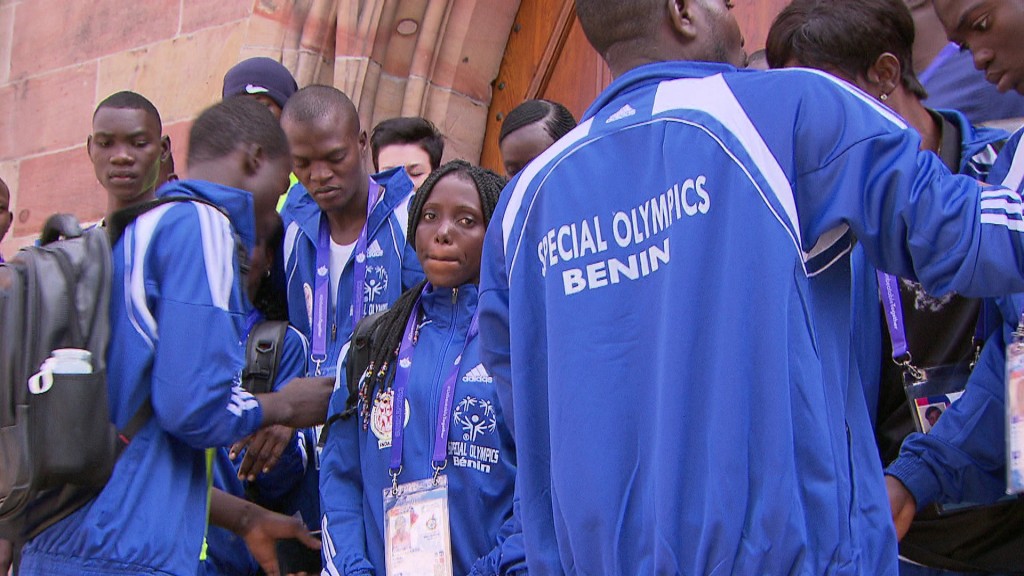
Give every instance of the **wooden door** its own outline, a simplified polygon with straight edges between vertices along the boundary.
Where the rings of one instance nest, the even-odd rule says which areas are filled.
[[[575,15],[575,0],[522,0],[511,31],[492,94],[480,164],[502,174],[503,169],[497,143],[502,121],[507,113],[527,99],[544,98],[559,102],[566,106],[578,119],[600,92],[612,80],[610,72],[600,57],[588,43]],[[773,18],[789,0],[736,0],[734,12],[746,39],[745,47],[748,52],[763,48],[765,36]]]

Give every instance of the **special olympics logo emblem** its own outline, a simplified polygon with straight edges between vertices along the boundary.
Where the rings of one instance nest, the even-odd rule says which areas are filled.
[[[364,296],[367,301],[373,301],[382,296],[387,289],[388,285],[388,273],[384,266],[370,266],[366,269],[364,285]]]
[[[489,401],[467,396],[456,406],[453,417],[455,421],[463,430],[463,441],[475,442],[480,435],[493,433],[496,428],[496,413],[493,403]]]

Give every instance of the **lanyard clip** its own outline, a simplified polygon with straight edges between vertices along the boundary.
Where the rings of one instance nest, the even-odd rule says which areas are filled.
[[[312,358],[315,366],[314,376],[319,377],[322,375],[321,366],[325,358],[316,358]]]
[[[433,477],[433,484],[436,488],[437,484],[438,486],[440,473],[446,468],[447,464],[447,459],[445,459],[440,466],[435,463],[432,463],[432,467],[434,472]]]
[[[402,471],[402,465],[396,470],[392,469],[388,471],[392,480],[392,486],[391,495],[394,497],[399,494],[398,485],[398,478]]]
[[[926,379],[926,375],[925,371],[917,367],[912,364],[912,358],[909,350],[901,359],[895,360],[896,364],[903,368],[907,372],[918,381],[922,381]]]

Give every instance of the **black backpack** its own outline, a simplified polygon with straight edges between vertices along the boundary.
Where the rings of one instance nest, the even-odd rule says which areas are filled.
[[[289,322],[283,321],[263,321],[254,326],[247,338],[245,364],[242,375],[242,385],[244,389],[253,394],[268,393],[272,391],[273,384],[276,379]]]
[[[8,262],[0,265],[0,463],[0,537],[17,543],[26,541],[78,509],[100,492],[108,480],[122,450],[153,415],[148,396],[124,430],[116,431],[110,420],[105,363],[110,333],[109,310],[112,275],[112,248],[127,225],[149,210],[164,203],[183,201],[210,203],[194,198],[161,198],[120,212],[108,219],[107,227],[82,231],[75,217],[58,213],[45,222],[40,246],[25,247]],[[92,353],[92,374],[53,374],[53,386],[41,393],[30,392],[28,382],[55,349],[80,348]]]

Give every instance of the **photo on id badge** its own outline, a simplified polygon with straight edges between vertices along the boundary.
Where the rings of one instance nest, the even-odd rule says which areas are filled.
[[[941,416],[952,403],[961,396],[963,391],[923,397],[915,399],[916,420],[918,421],[921,432],[928,433],[935,426]]]

